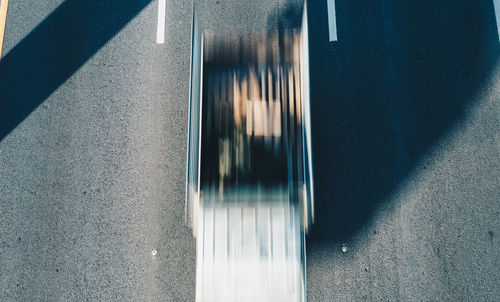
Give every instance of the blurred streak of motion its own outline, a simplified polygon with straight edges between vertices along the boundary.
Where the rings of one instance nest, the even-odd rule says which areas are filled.
[[[191,227],[197,243],[196,301],[305,301],[305,235],[313,219],[313,204],[311,146],[309,103],[308,40],[306,5],[304,5],[300,22],[281,22],[277,31],[258,35],[241,34],[229,36],[198,28],[194,12],[193,21],[190,110],[187,171],[186,222]]]

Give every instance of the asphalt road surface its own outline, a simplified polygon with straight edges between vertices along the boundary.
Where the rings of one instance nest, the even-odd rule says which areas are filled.
[[[158,1],[10,0],[0,70],[0,301],[194,301],[195,284],[195,242],[184,222],[184,202],[192,1],[166,1],[165,44],[157,44]],[[361,1],[335,0],[338,41],[329,42],[326,1],[311,1],[309,8],[312,119],[316,201],[316,222],[307,241],[307,288],[309,301],[494,301],[500,300],[500,47],[493,1]],[[283,1],[212,1],[197,1],[201,25],[218,32],[261,32],[292,11],[296,4]]]

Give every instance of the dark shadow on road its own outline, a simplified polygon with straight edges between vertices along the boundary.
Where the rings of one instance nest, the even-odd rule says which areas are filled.
[[[316,220],[308,240],[309,253],[325,242],[347,242],[369,223],[375,211],[410,174],[422,156],[442,137],[460,122],[475,93],[490,75],[499,55],[499,44],[492,1],[362,1],[336,0],[338,35],[339,42],[328,42],[327,1],[308,1],[309,12],[311,99],[315,184]]]
[[[66,0],[4,57],[0,61],[0,142],[7,135],[89,59],[93,55],[143,9],[149,4],[152,0],[110,0],[104,1]]]

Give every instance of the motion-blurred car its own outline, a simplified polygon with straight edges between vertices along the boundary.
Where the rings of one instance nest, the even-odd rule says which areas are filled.
[[[313,190],[309,102],[308,41],[306,4],[301,15],[302,22],[282,22],[278,31],[261,34],[218,35],[208,29],[200,29],[193,14],[190,111],[187,170],[186,219],[196,239],[197,270],[196,275],[196,301],[305,301],[305,235],[313,219]]]

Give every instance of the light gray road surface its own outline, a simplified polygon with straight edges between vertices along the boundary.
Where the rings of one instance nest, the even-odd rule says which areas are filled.
[[[98,3],[77,0],[25,1],[9,2],[3,57],[0,63],[0,166],[0,301],[194,301],[195,284],[195,242],[184,223],[184,194],[192,1],[167,1],[165,44],[156,44],[157,3],[145,0]],[[500,74],[498,37],[492,1],[439,2],[364,1],[357,3],[339,0],[335,2],[338,42],[328,42],[327,1],[310,4],[311,92],[316,190],[316,222],[308,242],[308,301],[497,301],[500,296],[500,133]],[[291,6],[281,1],[247,2],[216,0],[199,2],[202,22],[214,24],[214,29],[259,31],[259,24],[272,23]],[[344,243],[348,245],[346,254],[340,249]]]

